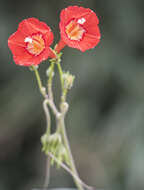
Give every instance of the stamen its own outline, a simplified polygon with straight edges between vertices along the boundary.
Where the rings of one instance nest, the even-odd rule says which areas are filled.
[[[66,33],[71,40],[80,40],[82,38],[85,31],[83,27],[78,23],[75,21],[71,21],[66,27]],[[84,20],[81,21],[84,22]]]
[[[32,42],[32,38],[30,37],[26,37],[24,41],[25,42],[33,43]]]
[[[78,19],[77,23],[82,24],[83,24],[87,21],[86,20],[85,18],[80,18],[82,19]]]
[[[30,37],[26,37],[24,41],[25,42],[27,43],[27,47],[26,48],[28,52],[36,56],[40,54],[44,49],[45,47],[45,43],[41,34],[38,34],[34,35]]]

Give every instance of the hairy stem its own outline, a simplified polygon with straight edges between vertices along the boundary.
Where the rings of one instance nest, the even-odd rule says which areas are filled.
[[[52,61],[50,68],[50,72],[48,78],[49,76],[48,82],[48,86],[47,84],[48,88],[48,91],[49,99],[53,100],[53,96],[52,87],[52,83],[53,75],[54,67],[55,63],[53,62]]]
[[[45,176],[44,189],[48,188],[48,187],[50,180],[50,161],[51,159],[48,155],[46,158],[46,172]]]
[[[71,151],[68,138],[67,135],[65,127],[64,118],[64,116],[62,116],[59,121],[60,122],[60,126],[59,126],[61,129],[61,133],[63,138],[64,144],[68,154],[69,160],[70,168],[76,177],[77,176],[79,179],[79,176],[75,166],[75,164]],[[74,176],[73,179],[76,185],[79,190],[83,190],[83,187],[75,178]]]
[[[43,87],[41,79],[39,73],[37,69],[34,65],[31,66],[32,70],[36,73],[35,74],[39,88],[40,91],[43,96],[43,97],[47,97],[46,96],[45,88]]]
[[[58,60],[57,63],[57,65],[59,73],[61,83],[62,93],[64,90],[64,85],[63,76],[63,72],[61,67],[60,60]]]
[[[68,105],[66,109],[66,104],[65,99],[66,101],[66,96],[67,92],[64,86],[63,72],[60,63],[60,57],[59,57],[56,59],[51,63],[49,77],[47,86],[48,88],[48,94],[46,94],[46,91],[42,84],[42,82],[38,71],[36,67],[34,66],[31,67],[35,74],[38,84],[40,91],[44,98],[43,107],[46,117],[46,133],[49,134],[51,133],[50,129],[51,121],[48,106],[48,104],[52,111],[55,116],[57,123],[57,128],[59,132],[62,136],[63,142],[67,152],[69,161],[69,167],[66,166],[62,163],[59,164],[65,167],[64,168],[73,176],[73,179],[76,185],[79,190],[83,190],[83,186],[86,187],[86,186],[80,179],[77,171],[75,166],[74,159],[73,159],[66,131],[64,120],[66,111],[67,113]],[[62,94],[61,93],[60,112],[58,110],[53,100],[52,85],[52,80],[53,76],[52,76],[54,68],[54,64],[57,64],[60,78]],[[48,154],[51,157],[48,157],[47,158],[46,174],[45,179],[44,188],[47,188],[49,183],[50,169],[50,158],[54,155]],[[64,109],[63,106],[63,105],[65,105]],[[56,158],[55,158],[56,160],[58,159]]]
[[[67,91],[65,90],[64,85],[63,73],[60,62],[62,60],[58,59],[57,63],[59,74],[60,79],[61,83],[61,91],[62,89],[61,100],[60,106],[61,114],[62,114],[60,118],[59,117],[57,124],[58,122],[58,127],[61,129],[56,129],[61,132],[63,139],[65,147],[67,151],[68,156],[69,158],[70,168],[74,174],[75,175],[79,178],[78,172],[77,172],[74,161],[71,151],[69,143],[67,136],[66,130],[65,128],[64,117],[65,113],[64,115],[62,108],[62,104],[65,103]],[[73,178],[76,185],[79,190],[83,190],[83,187],[75,178],[74,176]]]
[[[49,111],[48,107],[47,103],[48,105],[48,101],[46,98],[43,102],[43,108],[45,113],[46,119],[46,134],[50,135],[48,134],[50,134],[51,120]],[[46,173],[45,177],[44,188],[47,188],[49,184],[50,178],[50,158],[51,157],[47,156],[46,161]]]
[[[50,134],[51,120],[49,110],[47,104],[48,106],[48,101],[46,98],[43,102],[43,108],[45,113],[46,119],[46,133],[49,134]]]

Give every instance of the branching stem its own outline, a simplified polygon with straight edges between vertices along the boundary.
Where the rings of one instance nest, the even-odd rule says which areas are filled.
[[[47,188],[49,183],[50,173],[50,158],[54,159],[58,164],[59,164],[67,171],[71,174],[76,185],[79,190],[83,190],[83,186],[90,190],[94,189],[93,188],[89,186],[88,186],[84,183],[82,181],[79,177],[78,173],[75,166],[74,159],[73,159],[66,131],[65,127],[65,123],[64,121],[66,113],[68,110],[68,105],[66,102],[67,88],[66,90],[64,86],[63,71],[60,62],[61,61],[60,56],[62,55],[60,55],[55,59],[51,60],[50,72],[48,76],[48,82],[47,86],[48,90],[48,94],[46,93],[46,89],[43,87],[41,79],[38,71],[36,67],[34,66],[31,67],[34,72],[38,83],[39,89],[44,98],[43,104],[43,108],[45,113],[46,119],[46,134],[50,136],[51,130],[51,120],[49,111],[48,106],[50,107],[55,117],[57,125],[57,132],[61,135],[63,143],[67,153],[69,166],[67,166],[62,162],[59,163],[59,161],[52,153],[48,152],[47,162],[46,171],[46,175],[45,179],[44,188]],[[61,85],[61,91],[62,91],[61,95],[60,108],[60,112],[57,108],[54,102],[53,97],[52,86],[54,67],[55,64],[57,64]]]

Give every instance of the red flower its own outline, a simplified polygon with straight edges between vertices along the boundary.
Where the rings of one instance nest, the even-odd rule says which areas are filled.
[[[76,48],[83,52],[86,50],[87,50],[94,47],[99,43],[100,39],[100,31],[98,26],[99,22],[98,18],[94,12],[90,9],[76,6],[70,6],[61,11],[59,28],[60,26],[61,39],[55,49],[58,53],[66,45],[70,46],[68,47]]]
[[[55,55],[52,51],[49,46],[52,44],[53,40],[53,34],[50,29],[44,22],[40,22],[38,19],[34,18],[30,18],[22,21],[19,25],[18,30],[9,37],[8,41],[8,45],[11,50],[12,51],[14,60],[16,64],[26,66],[36,65],[40,64],[41,61],[46,60],[49,56],[54,58],[56,56]]]

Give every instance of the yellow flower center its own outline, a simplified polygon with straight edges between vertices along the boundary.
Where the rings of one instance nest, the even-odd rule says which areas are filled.
[[[65,31],[69,39],[74,40],[81,40],[85,31],[83,27],[79,24],[80,23],[72,20],[66,27],[66,30]]]
[[[28,52],[36,56],[40,54],[45,48],[45,43],[43,38],[41,34],[35,34],[37,35],[33,35],[30,37],[26,37],[24,41],[27,43],[27,47],[26,48]]]

